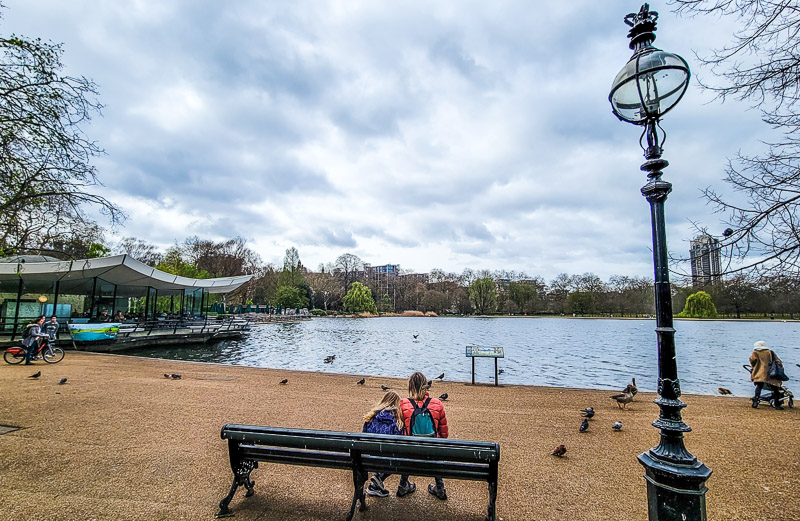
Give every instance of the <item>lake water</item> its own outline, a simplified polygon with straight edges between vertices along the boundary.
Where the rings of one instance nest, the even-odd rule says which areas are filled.
[[[621,389],[635,376],[639,389],[653,391],[657,388],[657,347],[654,320],[541,318],[431,318],[393,317],[368,319],[324,318],[289,324],[260,324],[241,340],[134,351],[134,355],[246,366],[405,378],[418,369],[431,379],[444,371],[447,380],[468,382],[471,378],[471,360],[464,355],[466,345],[503,346],[506,356],[499,361],[501,383],[605,389]],[[752,395],[753,388],[745,368],[755,340],[765,340],[784,362],[790,390],[800,374],[799,322],[676,321],[676,348],[682,391],[688,393],[715,394],[718,386],[729,388],[736,396]],[[488,358],[477,358],[476,363],[476,382],[494,382],[494,361]],[[333,363],[323,363],[328,355],[337,355]]]

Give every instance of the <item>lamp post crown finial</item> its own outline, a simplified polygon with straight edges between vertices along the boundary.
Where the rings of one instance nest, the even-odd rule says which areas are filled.
[[[639,13],[630,13],[624,17],[624,22],[631,27],[628,36],[631,40],[629,45],[631,49],[639,49],[650,46],[656,37],[654,33],[657,29],[656,27],[658,16],[658,12],[650,10],[648,2],[641,6]]]

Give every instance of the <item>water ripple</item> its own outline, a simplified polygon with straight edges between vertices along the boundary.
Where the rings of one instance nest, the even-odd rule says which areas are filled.
[[[216,343],[133,351],[135,355],[260,367],[406,378],[413,371],[422,370],[429,378],[445,372],[448,380],[468,382],[471,378],[471,362],[465,355],[466,345],[504,346],[506,358],[499,360],[501,383],[608,389],[620,389],[634,376],[641,391],[657,388],[657,352],[654,320],[644,320],[531,318],[527,319],[429,318],[393,317],[366,319],[320,319],[288,324],[265,324],[256,326],[244,339]],[[785,362],[786,373],[793,379],[800,378],[800,371],[795,364],[800,358],[800,350],[794,341],[800,333],[800,323],[767,322],[679,321],[675,324],[677,357],[682,390],[689,393],[714,394],[718,386],[724,386],[741,396],[752,394],[752,386],[742,364],[747,364],[754,340],[765,340]],[[494,364],[491,359],[476,359],[476,381],[494,382]],[[322,360],[329,355],[337,355],[334,363],[326,364]]]

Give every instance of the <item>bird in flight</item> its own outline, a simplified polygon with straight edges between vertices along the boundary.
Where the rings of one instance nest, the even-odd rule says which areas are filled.
[[[417,339],[419,335],[420,334],[414,334],[412,335],[414,339]]]

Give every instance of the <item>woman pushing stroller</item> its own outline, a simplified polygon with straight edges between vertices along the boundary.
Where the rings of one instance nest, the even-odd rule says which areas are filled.
[[[753,351],[749,359],[750,365],[752,366],[751,375],[751,380],[755,386],[755,393],[752,399],[752,407],[757,409],[760,399],[762,390],[766,386],[772,393],[772,399],[769,401],[772,407],[779,410],[783,409],[782,403],[783,397],[782,380],[770,374],[770,366],[774,362],[782,368],[782,362],[773,351],[769,349],[765,341],[762,340],[755,342]]]

